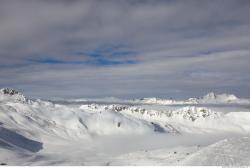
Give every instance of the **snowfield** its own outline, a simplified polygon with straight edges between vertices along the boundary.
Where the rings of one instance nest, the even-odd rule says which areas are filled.
[[[250,104],[250,101],[246,99],[240,99],[233,95],[224,94],[218,95],[210,93],[202,98],[193,98],[182,101],[178,101],[171,99],[164,99],[150,98],[134,100],[109,99],[91,100],[86,99],[55,101],[47,101],[36,99],[30,99],[18,92],[12,89],[2,89],[0,92],[0,164],[15,165],[222,165],[242,166],[250,165],[250,108],[246,105]],[[236,111],[235,108],[233,104],[239,105]]]

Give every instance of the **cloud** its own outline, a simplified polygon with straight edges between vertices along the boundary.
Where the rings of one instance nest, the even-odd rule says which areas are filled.
[[[52,1],[43,0],[39,1],[25,0],[21,1],[15,0],[1,0],[0,5],[0,75],[1,79],[0,86],[4,87],[9,86],[23,90],[29,95],[41,97],[59,96],[64,97],[99,97],[108,96],[131,97],[151,96],[170,97],[185,97],[201,95],[208,91],[214,90],[220,92],[231,92],[244,97],[248,96],[250,78],[248,73],[250,69],[248,64],[250,60],[250,24],[249,17],[250,2],[242,0],[202,1],[191,0],[187,1],[151,1],[117,0],[98,1],[94,0]]]

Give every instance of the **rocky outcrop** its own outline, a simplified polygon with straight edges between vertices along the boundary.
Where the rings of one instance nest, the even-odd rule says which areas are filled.
[[[0,99],[1,101],[6,100],[11,100],[25,102],[27,101],[27,98],[19,92],[13,89],[9,88],[4,88],[0,90]]]

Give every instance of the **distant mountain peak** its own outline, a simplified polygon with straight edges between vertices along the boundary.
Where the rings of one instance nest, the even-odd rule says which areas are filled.
[[[147,98],[139,99],[138,101],[142,103],[151,104],[172,105],[173,104],[214,104],[223,103],[221,104],[230,103],[242,103],[240,104],[250,103],[250,100],[241,98],[239,98],[233,94],[229,94],[225,93],[219,94],[214,92],[210,92],[205,95],[201,97],[195,98],[190,98],[186,100],[176,100],[171,98],[169,99],[161,99],[153,97],[154,98]]]
[[[202,97],[204,98],[207,99],[205,98],[216,99],[217,95],[217,94],[213,92],[210,92],[208,93],[204,96]]]
[[[27,100],[25,96],[18,91],[14,89],[10,88],[3,88],[1,89],[0,90],[0,96],[1,100],[7,99],[11,99],[21,101],[25,101]]]
[[[21,94],[19,92],[11,88],[2,88],[0,91],[1,93],[6,95],[10,95],[13,96],[11,95]]]
[[[230,101],[239,99],[239,98],[232,94],[227,94],[225,93],[221,94],[217,94],[213,92],[211,92],[209,93],[204,96],[203,97],[204,100],[219,100]]]

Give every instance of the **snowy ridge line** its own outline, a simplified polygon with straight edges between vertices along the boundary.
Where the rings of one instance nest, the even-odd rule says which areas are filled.
[[[170,105],[181,105],[204,104],[250,104],[250,99],[245,99],[239,98],[232,94],[224,94],[226,93],[221,94],[217,94],[213,92],[211,92],[199,98],[190,98],[186,100],[175,100],[171,98],[172,99],[163,99],[152,97],[154,98],[147,98],[137,99],[134,101],[138,103],[151,104]]]
[[[70,99],[62,99],[58,98],[53,99],[54,102],[77,103],[85,102],[88,103],[94,102],[99,103],[108,103],[113,104],[111,103],[120,104],[147,104],[152,105],[156,104],[161,105],[188,105],[205,104],[203,105],[209,104],[211,105],[216,104],[235,104],[239,105],[244,104],[250,104],[250,99],[239,98],[232,94],[227,94],[225,93],[221,94],[217,94],[213,92],[211,92],[201,97],[195,98],[191,98],[184,100],[176,100],[172,98],[167,99],[154,97],[145,98],[137,99],[123,99],[111,97],[101,98],[90,98]]]
[[[217,112],[207,108],[203,107],[188,106],[184,107],[174,110],[149,110],[136,106],[122,105],[116,104],[108,105],[90,104],[86,104],[88,105],[83,105],[78,108],[84,111],[89,111],[93,113],[104,112],[108,112],[110,111],[123,114],[128,115],[134,118],[138,118],[146,121],[159,123],[161,125],[166,127],[168,125],[175,130],[180,133],[188,133],[193,132],[202,133],[209,133],[219,131],[229,132],[233,132],[237,133],[239,132],[250,133],[250,124],[249,126],[250,118],[250,113],[246,112]]]
[[[173,98],[167,99],[162,99],[154,97],[152,98],[147,98],[128,100],[124,100],[119,98],[111,97],[95,99],[86,98],[78,99],[55,99],[52,101],[70,102],[68,103],[77,102],[89,102],[93,101],[100,102],[110,102],[110,103],[114,102],[119,103],[144,104],[149,104],[170,105],[182,105],[203,104],[250,104],[250,99],[245,99],[239,98],[232,94],[217,94],[213,92],[211,92],[199,98],[190,98],[186,100],[174,100]],[[4,101],[11,100],[24,102],[31,103],[32,99],[27,98],[19,92],[13,89],[9,88],[2,88],[0,91],[0,101]]]
[[[195,121],[195,120],[203,118],[204,119],[208,118],[213,119],[220,117],[220,114],[209,109],[204,107],[187,106],[176,110],[167,110],[169,111],[163,110],[159,110],[161,111],[155,110],[147,110],[147,109],[136,106],[124,105],[114,104],[108,105],[90,104],[86,104],[88,105],[81,105],[79,108],[83,110],[100,111],[106,111],[110,110],[112,111],[124,113],[132,115],[137,116],[139,115],[144,117],[145,118],[153,118],[162,120],[172,118],[181,117],[186,120]]]

